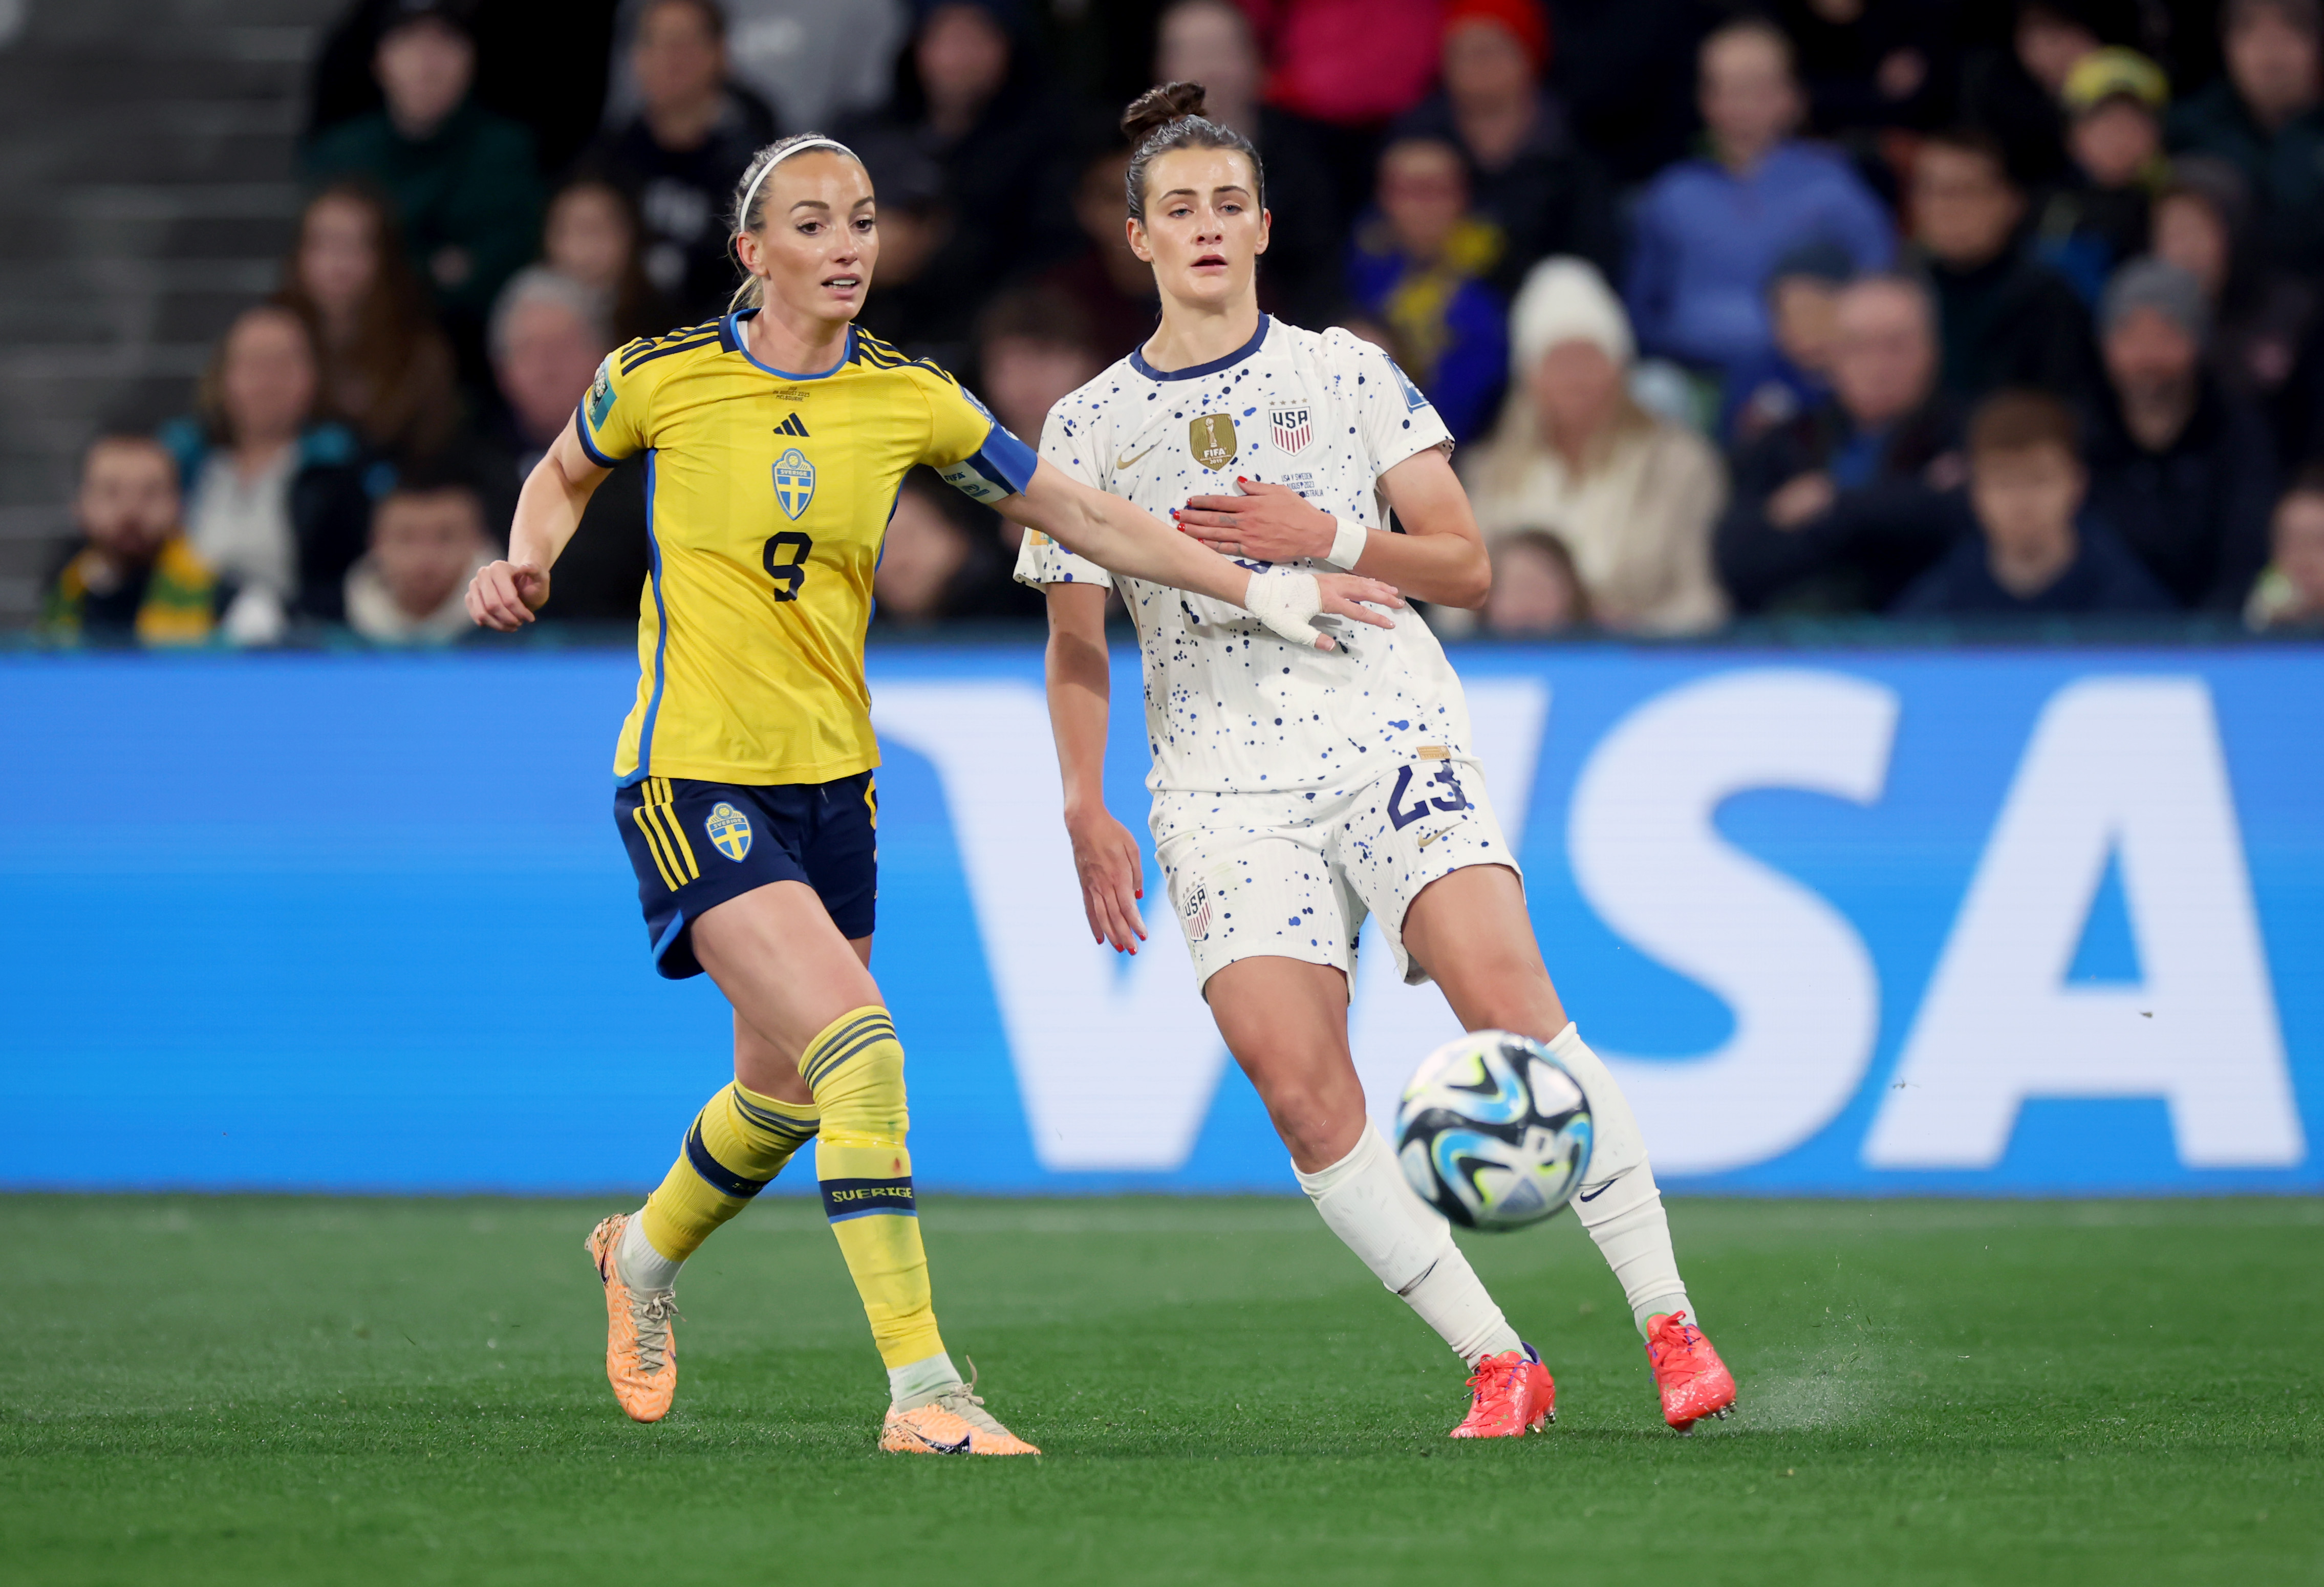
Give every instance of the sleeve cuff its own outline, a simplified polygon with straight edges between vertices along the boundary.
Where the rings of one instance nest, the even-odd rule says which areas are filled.
[[[604,454],[592,438],[584,405],[576,404],[575,419],[575,429],[583,449],[592,462],[602,467],[609,469],[615,467],[619,460]]]

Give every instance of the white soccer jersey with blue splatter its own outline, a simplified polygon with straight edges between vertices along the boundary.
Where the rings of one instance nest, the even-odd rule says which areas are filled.
[[[1153,790],[1257,791],[1352,784],[1427,754],[1465,761],[1473,754],[1462,690],[1436,639],[1416,611],[1397,612],[1392,631],[1343,623],[1336,632],[1344,650],[1326,653],[1279,640],[1238,606],[1109,573],[1036,532],[1026,535],[1015,577],[1030,585],[1078,582],[1120,586],[1142,649]],[[1054,406],[1042,433],[1041,457],[1082,480],[1164,517],[1194,495],[1234,494],[1238,475],[1288,485],[1331,513],[1377,529],[1386,522],[1378,476],[1411,456],[1452,443],[1442,420],[1383,350],[1338,328],[1317,334],[1262,317],[1253,339],[1227,358],[1185,371],[1157,372],[1136,352]],[[1245,562],[1263,576],[1330,569],[1318,559],[1276,567]]]

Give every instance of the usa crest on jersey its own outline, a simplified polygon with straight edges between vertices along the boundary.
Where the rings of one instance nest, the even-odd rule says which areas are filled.
[[[798,447],[792,447],[786,450],[772,466],[774,487],[779,503],[789,519],[798,520],[811,502],[816,488],[816,472],[815,466]]]
[[[1270,410],[1270,430],[1275,447],[1286,454],[1296,454],[1305,448],[1314,438],[1310,409],[1305,404]]]
[[[727,801],[720,800],[705,819],[705,829],[712,843],[724,856],[739,863],[746,857],[752,845],[753,834],[748,817]]]

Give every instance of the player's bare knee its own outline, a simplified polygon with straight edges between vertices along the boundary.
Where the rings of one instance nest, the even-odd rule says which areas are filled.
[[[1338,1161],[1353,1149],[1362,1132],[1365,1118],[1360,1087],[1351,1100],[1339,1087],[1294,1083],[1270,1088],[1261,1094],[1271,1120],[1296,1164],[1305,1172],[1313,1172]]]

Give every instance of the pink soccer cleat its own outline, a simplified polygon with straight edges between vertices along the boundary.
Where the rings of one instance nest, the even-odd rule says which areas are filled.
[[[1703,1416],[1728,1417],[1737,1397],[1736,1382],[1710,1342],[1682,1310],[1652,1319],[1645,1348],[1660,1393],[1665,1419],[1675,1430],[1685,1434]]]
[[[1533,1347],[1526,1346],[1480,1359],[1467,1382],[1474,1396],[1469,1414],[1449,1436],[1458,1439],[1515,1437],[1536,1430],[1554,1419],[1554,1381]]]

